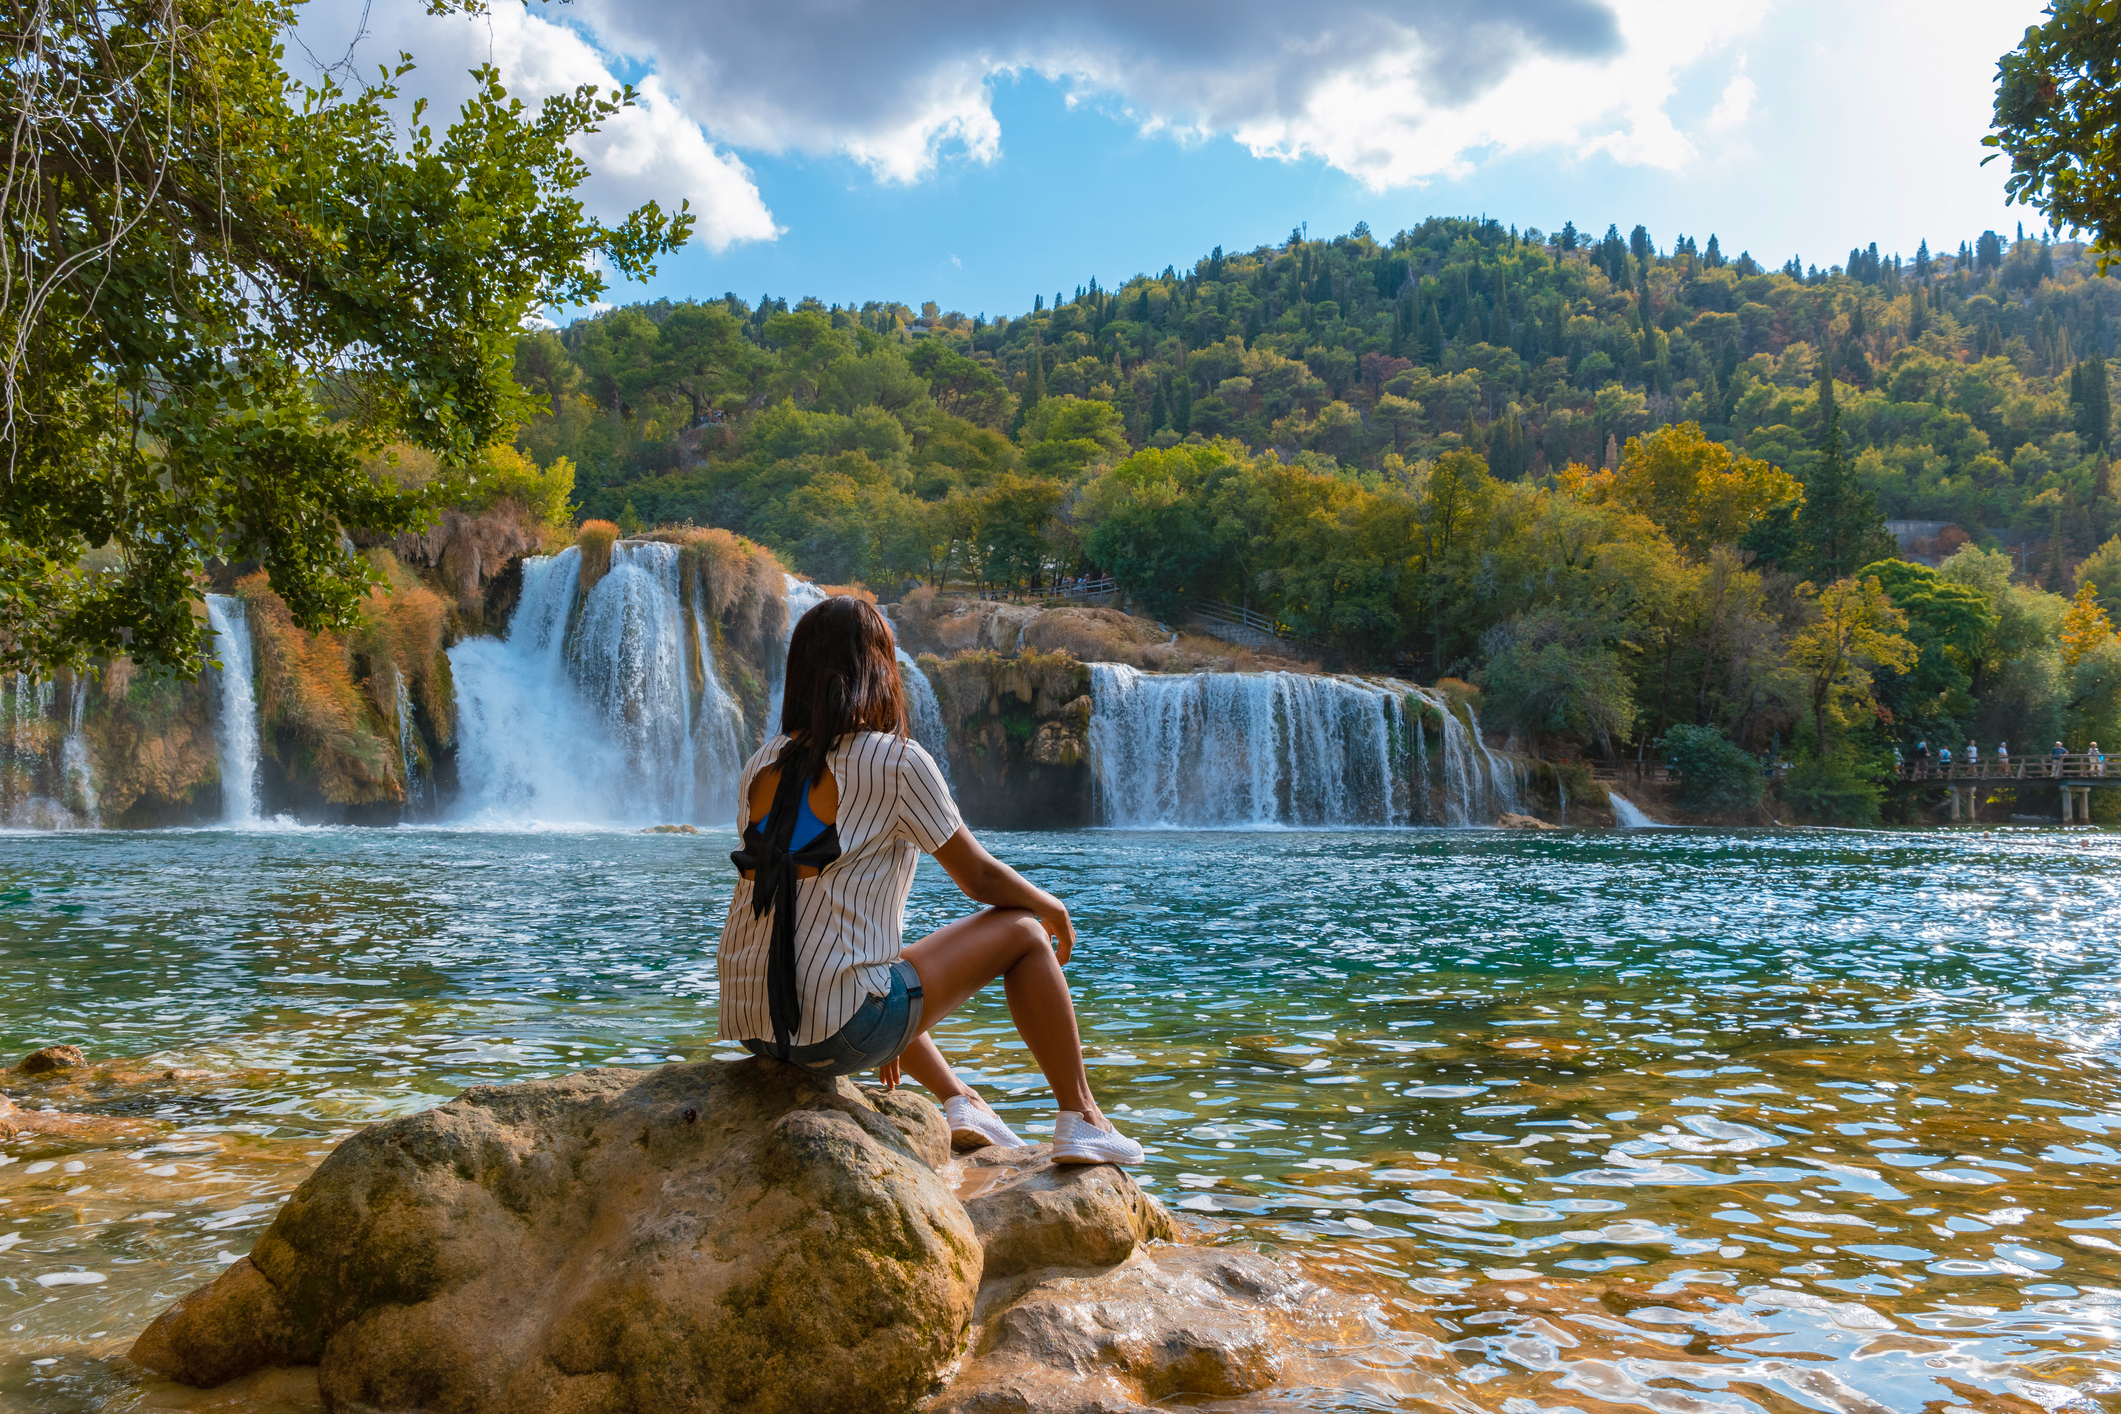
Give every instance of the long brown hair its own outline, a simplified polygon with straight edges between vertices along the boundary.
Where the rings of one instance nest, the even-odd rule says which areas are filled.
[[[828,598],[805,612],[790,639],[780,728],[790,739],[777,764],[782,771],[799,766],[803,777],[815,783],[823,777],[827,756],[843,735],[866,730],[907,736],[904,689],[895,655],[895,638],[888,623],[874,605],[849,595]]]

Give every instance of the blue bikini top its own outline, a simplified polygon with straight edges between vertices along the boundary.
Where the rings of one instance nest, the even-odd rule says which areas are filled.
[[[827,826],[816,817],[808,799],[809,791],[799,793],[796,820],[789,844],[790,852],[803,849],[824,832]]]

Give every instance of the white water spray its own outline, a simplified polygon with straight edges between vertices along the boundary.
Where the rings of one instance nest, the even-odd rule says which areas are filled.
[[[216,650],[220,663],[215,715],[216,740],[222,787],[222,822],[238,826],[256,824],[259,812],[258,789],[260,734],[254,679],[252,644],[244,602],[228,595],[206,595],[208,619],[216,639]]]

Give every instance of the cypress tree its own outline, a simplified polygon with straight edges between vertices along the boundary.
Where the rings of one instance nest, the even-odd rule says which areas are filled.
[[[1169,416],[1164,391],[1159,383],[1154,392],[1150,414],[1148,432],[1152,436],[1168,424]]]
[[[1443,350],[1443,331],[1435,303],[1431,301],[1426,305],[1422,329],[1422,361],[1429,366],[1440,366]]]
[[[1189,434],[1192,394],[1190,378],[1181,374],[1174,382],[1172,401],[1172,427],[1182,436]]]
[[[1805,502],[1797,521],[1801,571],[1822,586],[1876,561],[1897,554],[1897,542],[1886,529],[1874,496],[1858,483],[1845,455],[1845,445],[1833,389],[1833,372],[1830,362],[1822,372],[1819,396],[1822,409],[1823,432],[1819,458],[1805,479]]]
[[[2102,357],[2080,361],[2072,367],[2070,379],[2070,400],[2074,413],[2075,430],[2088,449],[2100,451],[2107,447],[2111,429],[2110,388],[2107,363]]]
[[[1045,392],[1042,347],[1040,342],[1035,336],[1031,352],[1029,376],[1023,407],[1026,413],[1043,399]]]

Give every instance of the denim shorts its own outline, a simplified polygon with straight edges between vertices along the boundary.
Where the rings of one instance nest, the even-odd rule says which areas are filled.
[[[786,1060],[822,1078],[836,1077],[874,1069],[897,1057],[920,1033],[923,1008],[921,982],[912,963],[900,959],[891,964],[892,979],[888,995],[872,994],[837,1033],[816,1043],[790,1047]],[[772,1040],[746,1040],[742,1044],[755,1055],[779,1059],[778,1048]]]

